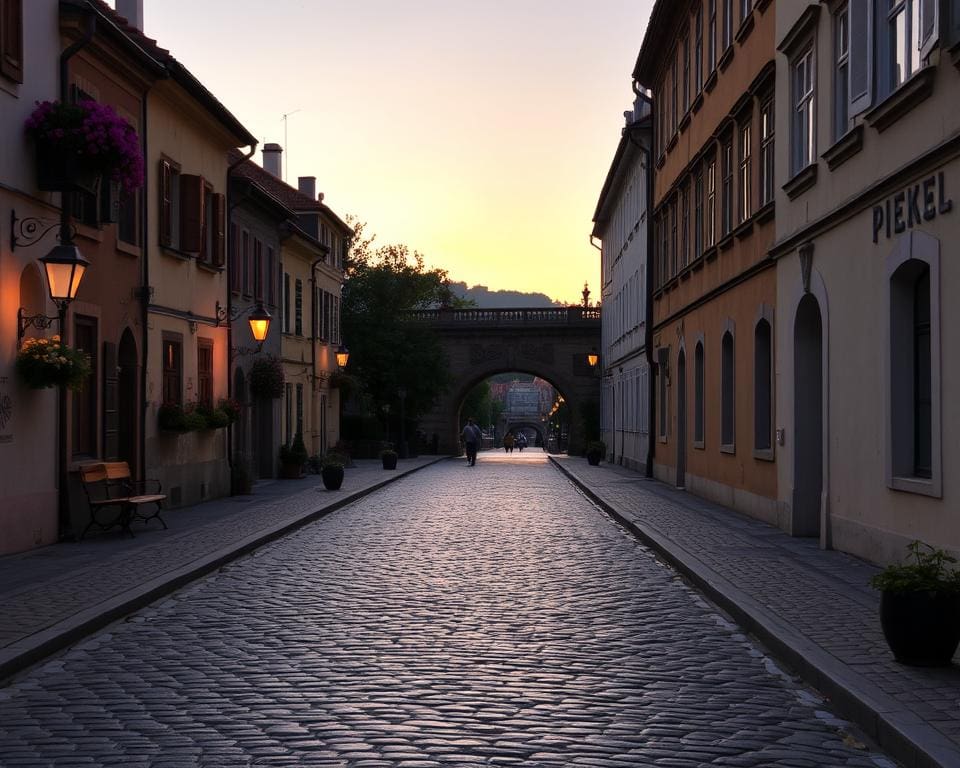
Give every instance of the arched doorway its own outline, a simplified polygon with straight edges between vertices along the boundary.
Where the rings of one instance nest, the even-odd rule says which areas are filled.
[[[676,487],[685,488],[686,453],[687,449],[687,420],[686,375],[686,366],[685,351],[682,347],[679,352],[677,368],[677,448],[676,471]]]
[[[120,460],[128,462],[132,477],[138,477],[137,426],[139,422],[137,414],[138,392],[138,359],[136,343],[130,329],[126,327],[121,338],[118,351],[117,404],[118,422],[118,455]]]
[[[799,303],[795,319],[794,336],[794,419],[795,443],[791,533],[796,536],[819,537],[821,529],[821,501],[823,486],[823,370],[822,354],[823,344],[821,309],[813,294],[806,294]]]

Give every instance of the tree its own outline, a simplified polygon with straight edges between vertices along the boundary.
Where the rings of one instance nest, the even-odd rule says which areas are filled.
[[[504,409],[504,403],[500,400],[493,397],[489,381],[485,380],[476,385],[467,395],[461,407],[461,422],[471,416],[476,418],[478,424],[483,430],[497,423],[500,416]]]
[[[392,413],[399,415],[400,391],[405,393],[404,408],[407,419],[414,419],[430,409],[449,384],[448,362],[438,338],[430,328],[405,318],[404,311],[460,304],[451,292],[445,270],[425,268],[423,255],[403,245],[374,246],[374,236],[364,236],[365,224],[348,217],[348,221],[354,229],[354,236],[346,263],[341,312],[343,333],[350,350],[349,370],[358,378],[374,412],[381,413],[387,405]]]

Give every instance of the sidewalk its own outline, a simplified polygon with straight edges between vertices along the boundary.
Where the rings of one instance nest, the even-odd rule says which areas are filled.
[[[552,461],[591,498],[697,586],[835,705],[839,712],[855,722],[886,751],[907,766],[957,768],[960,764],[960,666],[932,670],[896,664],[883,638],[879,622],[879,595],[868,586],[869,577],[880,569],[837,551],[821,551],[813,540],[793,538],[775,528],[615,465],[590,466],[583,457],[551,456]]]
[[[135,539],[115,531],[89,537],[78,543],[64,543],[0,558],[0,681],[79,639],[240,556],[288,532],[356,500],[378,488],[444,458],[429,456],[399,461],[396,471],[384,471],[379,460],[360,460],[347,470],[340,491],[326,491],[318,474],[298,480],[260,481],[251,495],[230,497],[163,512],[168,531],[155,520],[146,527],[134,524]]]

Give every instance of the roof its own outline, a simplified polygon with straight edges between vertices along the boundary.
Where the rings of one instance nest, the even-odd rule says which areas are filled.
[[[619,189],[627,169],[627,163],[640,148],[630,137],[637,131],[652,131],[652,119],[649,112],[641,118],[625,126],[621,133],[621,137],[598,199],[593,219],[594,225],[592,237],[601,237],[601,225],[609,219],[609,215],[605,215],[606,208],[614,193]]]
[[[324,214],[330,218],[342,229],[343,233],[349,236],[353,234],[352,228],[341,219],[336,213],[320,200],[314,199],[280,179],[253,161],[241,163],[234,171],[234,175],[252,180],[258,185],[292,211],[299,213],[315,212]],[[245,155],[237,150],[231,150],[229,161],[233,164],[243,159]]]
[[[101,0],[60,0],[60,10],[83,10],[85,5],[108,21],[129,40],[164,67],[167,74],[185,90],[245,146],[258,144],[257,140],[239,121],[193,74],[166,49],[158,45],[157,41],[147,36],[139,29],[129,23],[127,19]]]
[[[672,29],[678,16],[687,12],[688,4],[687,0],[656,0],[647,25],[644,37],[633,72],[633,79],[646,86],[650,86],[656,77],[658,68],[663,64],[665,58],[662,54],[664,46],[673,47],[673,34],[663,34]]]

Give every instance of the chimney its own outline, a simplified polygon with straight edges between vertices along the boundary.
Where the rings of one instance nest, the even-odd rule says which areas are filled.
[[[143,0],[116,0],[116,11],[125,18],[130,25],[143,32],[144,28],[143,7]]]
[[[316,185],[316,177],[312,176],[302,176],[298,178],[298,187],[299,191],[312,200],[316,197],[316,193],[315,189]]]
[[[262,167],[269,173],[282,180],[282,171],[281,158],[283,150],[279,144],[273,143],[268,143],[263,146],[262,153]]]

